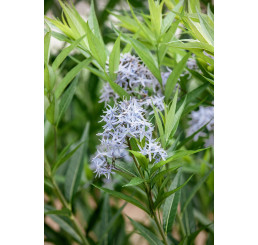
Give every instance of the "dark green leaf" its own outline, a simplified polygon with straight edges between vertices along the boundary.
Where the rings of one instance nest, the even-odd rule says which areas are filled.
[[[149,210],[145,207],[137,200],[131,197],[119,192],[105,188],[98,186],[97,186],[93,184],[93,186],[94,186],[99,189],[117,198],[122,199],[138,207],[143,210],[147,213],[149,214]]]
[[[133,225],[140,233],[150,244],[151,245],[163,245],[163,243],[159,240],[157,236],[150,231],[142,225],[139,223],[135,221],[129,217],[128,217]]]
[[[181,189],[166,199],[164,204],[163,211],[163,228],[165,232],[166,233],[167,233],[171,232],[173,224],[176,215],[178,204],[180,199]],[[180,168],[169,188],[169,192],[170,191],[180,186],[180,178],[182,173],[182,169]]]
[[[85,143],[84,147],[82,147],[78,150],[76,152],[72,157],[70,160],[68,168],[66,173],[65,184],[64,189],[65,187],[65,195],[68,200],[71,201],[73,196],[76,192],[78,188],[80,182],[83,169],[83,155],[85,154],[85,150],[87,146]],[[89,123],[87,123],[84,130],[83,134],[79,143],[80,143],[84,141],[88,138],[89,130]]]

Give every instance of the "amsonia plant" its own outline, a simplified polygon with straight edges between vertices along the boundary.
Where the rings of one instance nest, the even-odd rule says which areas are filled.
[[[213,151],[214,117],[213,113],[214,99],[214,20],[210,5],[201,5],[199,1],[167,0],[159,1],[147,0],[148,8],[136,9],[128,2],[126,11],[115,10],[114,5],[119,5],[119,1],[109,1],[104,13],[116,18],[118,22],[110,24],[110,18],[99,24],[93,0],[91,3],[89,17],[81,16],[72,4],[59,0],[62,11],[61,19],[45,17],[44,82],[45,108],[45,192],[46,196],[45,211],[45,239],[56,244],[70,244],[74,242],[81,244],[135,244],[132,237],[136,231],[150,244],[193,244],[200,232],[205,234],[207,244],[213,244]],[[141,210],[149,219],[148,226],[124,214],[124,208],[127,202]],[[50,47],[52,37],[66,44],[57,56],[51,55]],[[60,227],[58,231],[53,229],[47,219],[48,217]],[[128,220],[134,228],[132,233],[125,232]],[[114,200],[124,200],[124,206]],[[206,14],[201,10],[201,6],[206,9]]]

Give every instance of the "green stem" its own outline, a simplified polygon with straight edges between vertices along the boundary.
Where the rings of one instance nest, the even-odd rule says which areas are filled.
[[[146,184],[148,183],[144,182],[145,187],[145,191],[149,202],[149,207],[151,211],[151,214],[154,218],[154,220],[158,228],[163,240],[165,245],[168,245],[167,239],[162,227],[157,217],[157,215],[154,208],[154,204],[152,198],[152,193],[150,187]],[[142,178],[144,179],[144,176],[136,159],[134,155],[132,154],[133,159],[138,170]],[[129,139],[127,139],[128,145],[130,150],[132,150]]]

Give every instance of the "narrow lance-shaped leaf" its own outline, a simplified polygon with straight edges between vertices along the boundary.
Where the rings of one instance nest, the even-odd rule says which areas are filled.
[[[109,72],[112,79],[113,80],[117,79],[116,78],[116,73],[118,69],[120,60],[120,36],[119,36],[116,41],[110,54],[109,61]]]
[[[88,22],[86,26],[87,36],[88,42],[90,50],[92,55],[97,61],[104,71],[105,71],[105,67],[107,58],[105,47],[104,45],[98,37],[94,35],[90,28],[89,27]]]
[[[83,157],[87,144],[86,144],[82,147],[74,154],[70,160],[70,162],[67,170],[64,189],[65,189],[65,196],[67,200],[71,201],[73,196],[76,192],[78,188],[80,182],[83,169]],[[87,123],[84,130],[83,134],[79,143],[83,142],[84,141],[88,138],[89,130],[89,123]]]
[[[178,64],[177,64],[172,72],[168,78],[167,81],[165,88],[165,98],[167,102],[169,98],[172,93],[175,86],[178,80],[178,79],[183,71],[185,67],[187,61],[190,56],[190,53],[187,53]]]
[[[44,38],[44,60],[45,64],[48,64],[50,51],[50,46],[51,32],[49,32],[51,31],[47,32]]]
[[[162,18],[162,9],[164,2],[159,3],[159,1],[149,0],[148,0],[150,12],[151,20],[151,22],[157,39],[159,37],[161,28]]]
[[[165,165],[165,164],[181,158],[187,156],[194,154],[201,151],[206,150],[204,149],[201,149],[197,150],[181,150],[175,151],[173,155],[166,160],[164,161],[160,161],[160,162],[155,164],[152,168],[151,170],[151,174],[153,174],[156,170]]]
[[[132,178],[130,182],[127,184],[122,187],[135,186],[136,186],[144,182],[145,180],[141,178],[137,177],[133,177],[135,178]]]
[[[83,61],[77,65],[71,70],[69,71],[58,85],[56,88],[55,93],[55,97],[58,99],[61,95],[65,89],[70,83],[75,76],[87,65],[91,62],[91,58],[90,58]]]
[[[210,169],[206,175],[199,181],[198,182],[197,184],[193,189],[190,194],[187,198],[187,199],[184,203],[184,205],[181,212],[182,212],[183,214],[186,209],[188,205],[197,192],[201,187],[206,180],[212,172],[213,171],[213,167],[212,169]]]
[[[163,245],[163,242],[160,241],[158,237],[142,225],[139,223],[135,221],[129,217],[127,216],[133,225],[140,233],[149,243],[151,245]]]
[[[167,198],[178,191],[186,185],[190,180],[193,176],[192,174],[187,180],[185,183],[174,189],[170,191],[166,192],[162,194],[159,194],[154,204],[154,207],[155,209],[159,207],[166,198]]]
[[[163,211],[163,228],[166,234],[172,230],[173,222],[174,222],[177,210],[177,207],[180,199],[181,189],[166,199],[164,204]],[[169,192],[170,191],[180,186],[180,178],[182,173],[182,169],[180,168],[169,188]]]
[[[102,42],[103,46],[104,44],[100,30],[98,22],[95,11],[94,0],[91,0],[90,13],[88,20],[89,27],[90,27],[96,37],[100,39],[99,40]]]
[[[143,210],[147,213],[149,214],[150,213],[148,209],[145,207],[137,200],[120,192],[119,192],[105,188],[98,186],[97,186],[93,184],[93,186],[94,186],[99,189],[117,198],[123,199],[124,200],[138,207]]]
[[[178,12],[182,6],[184,1],[185,0],[180,0],[178,4],[173,8],[174,13],[173,11],[172,13],[172,11],[169,12],[163,20],[162,22],[161,31],[162,34],[165,33],[172,24],[174,19],[176,15],[174,12],[176,12]]]
[[[64,93],[61,98],[59,105],[59,113],[57,121],[57,125],[58,125],[64,113],[65,113],[69,106],[72,100],[77,87],[78,81],[78,74],[77,76],[69,87]]]
[[[136,158],[142,167],[143,169],[147,168],[149,162],[147,158],[139,152],[131,150],[128,151],[133,154]]]
[[[81,37],[75,41],[69,46],[63,49],[59,55],[57,56],[52,65],[52,67],[54,71],[57,70],[60,65],[73,49],[81,42],[84,37],[85,39],[86,33],[85,35]]]
[[[152,73],[158,80],[161,84],[162,82],[162,80],[159,68],[158,67],[157,61],[154,58],[150,51],[147,47],[137,40],[131,39],[131,38],[129,39],[132,45],[136,52],[142,60],[144,63]]]

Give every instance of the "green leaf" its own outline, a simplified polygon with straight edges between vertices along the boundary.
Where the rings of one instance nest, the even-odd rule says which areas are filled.
[[[164,177],[165,174],[169,174],[170,172],[174,171],[183,165],[181,164],[179,164],[173,167],[162,171],[158,173],[153,177],[151,181],[152,183],[156,183],[163,177]]]
[[[178,106],[181,106],[183,102],[183,100],[185,101],[186,99],[185,106],[186,106],[199,96],[202,92],[204,92],[209,85],[209,83],[205,83],[207,84],[204,84],[198,87],[190,92],[189,92],[184,96],[182,98],[178,103]]]
[[[148,241],[150,245],[163,245],[163,241],[162,243],[155,234],[154,234],[149,230],[139,223],[135,221],[129,217],[127,216],[128,218],[136,229],[138,231],[139,231],[142,236]]]
[[[133,154],[136,158],[140,164],[143,168],[144,169],[146,169],[148,165],[149,162],[147,158],[139,152],[131,150],[128,151]]]
[[[122,187],[135,186],[136,186],[144,182],[145,180],[141,178],[137,177],[133,177],[135,178],[132,178],[130,182],[127,184]]]
[[[172,39],[175,34],[176,31],[179,23],[180,23],[179,19],[178,21],[174,22],[169,29],[167,33],[165,33],[162,41],[162,45],[161,43],[160,46],[158,50],[158,52],[160,63],[162,62],[168,48],[167,42],[168,44]]]
[[[170,191],[166,192],[162,194],[158,194],[157,198],[154,204],[154,207],[155,209],[159,207],[166,198],[167,198],[178,191],[186,185],[190,180],[193,176],[192,174],[187,180],[185,183],[174,189]]]
[[[106,79],[109,83],[112,89],[122,98],[124,97],[129,100],[130,99],[130,95],[121,87],[111,79],[110,78],[109,76],[106,76]]]
[[[64,208],[60,210],[53,210],[45,211],[44,214],[45,215],[53,214],[63,216],[67,216],[68,218],[71,214],[70,210]]]
[[[137,200],[131,197],[119,192],[105,188],[92,184],[92,185],[101,190],[117,198],[122,199],[134,205],[143,210],[147,213],[149,214],[150,213],[148,209],[142,204]]]
[[[149,49],[145,47],[142,43],[136,40],[130,38],[130,41],[132,45],[136,52],[142,60],[144,63],[156,78],[157,78],[161,85],[162,85],[162,80],[159,68],[157,62],[152,55]]]
[[[88,24],[90,28],[96,37],[101,41],[103,46],[104,46],[104,44],[100,30],[98,22],[95,11],[94,6],[94,0],[91,0],[91,4],[89,17],[88,20]]]
[[[181,190],[179,190],[166,199],[164,204],[163,211],[163,228],[166,234],[170,232],[171,232],[174,220],[175,220],[176,213],[180,198]],[[180,168],[169,188],[169,192],[170,191],[180,186],[180,178],[182,173],[182,169]]]
[[[214,46],[214,30],[212,26],[207,23],[207,21],[203,18],[201,14],[198,13],[199,18],[202,29],[205,34],[206,39],[208,42],[210,44]]]
[[[155,106],[153,105],[154,112],[155,118],[158,128],[161,141],[161,144],[163,148],[165,148],[165,144],[164,131],[163,126],[161,122],[160,115],[159,117],[159,112],[157,112],[157,110]]]
[[[128,203],[124,203],[112,217],[112,218],[109,222],[105,229],[101,234],[101,238],[99,240],[99,244],[101,244],[104,239],[106,234],[113,228],[116,221],[119,217],[120,216],[122,211],[127,204]]]
[[[187,53],[178,64],[177,64],[172,72],[168,78],[167,81],[165,88],[165,98],[167,102],[169,98],[172,93],[175,86],[178,81],[178,79],[183,71],[185,67],[187,61],[191,54],[189,53]]]
[[[72,156],[79,148],[83,143],[84,143],[86,142],[81,142],[81,143],[74,148],[74,149],[64,156],[62,157],[54,164],[53,168],[52,172],[53,170],[53,174],[55,172],[58,167],[59,167],[65,162],[72,157]]]
[[[213,170],[213,168],[209,170],[207,174],[206,172],[206,175],[202,177],[202,179],[198,181],[197,185],[194,187],[190,194],[187,198],[187,199],[184,203],[184,205],[182,209],[181,213],[185,213],[184,212],[186,209],[188,205],[195,195],[200,188],[207,179],[212,172]]]
[[[58,112],[57,104],[55,99],[54,97],[46,111],[46,117],[49,122],[53,125],[55,125]]]
[[[75,76],[87,65],[91,62],[92,59],[90,58],[88,59],[86,59],[77,65],[71,70],[69,71],[58,85],[56,88],[55,93],[55,97],[58,99],[61,95],[65,89],[70,83]]]
[[[81,238],[78,236],[71,223],[66,217],[59,216],[54,214],[47,214],[51,219],[59,225],[61,229],[62,229],[72,236],[77,242],[81,243]],[[44,209],[46,213],[47,212],[50,211],[54,211],[54,208],[53,208],[49,206],[45,205]]]
[[[59,105],[59,113],[57,121],[57,125],[58,125],[64,113],[65,113],[69,106],[72,100],[77,87],[78,81],[78,76],[76,76],[76,77],[69,87],[63,94],[61,97],[61,99]]]
[[[115,74],[118,69],[120,61],[120,36],[119,36],[116,41],[110,54],[109,61],[109,70],[110,76],[113,81],[116,80],[116,74]]]
[[[173,155],[168,158],[168,159],[164,161],[160,161],[160,162],[155,164],[152,168],[151,170],[151,174],[152,174],[158,169],[163,166],[167,163],[174,161],[183,157],[191,155],[196,153],[207,149],[206,147],[205,149],[193,150],[181,150],[175,151]]]
[[[57,56],[52,65],[53,70],[56,71],[60,65],[73,49],[81,42],[84,37],[85,39],[86,33],[85,35],[81,37],[75,41],[69,46],[63,49],[59,55]]]
[[[178,95],[178,90],[177,88],[176,93],[173,99],[171,107],[170,107],[168,112],[167,113],[165,125],[165,138],[167,142],[170,135],[174,125],[176,123],[175,118],[176,107]]]
[[[44,37],[44,61],[45,65],[47,65],[49,60],[50,48],[50,41],[51,37],[51,33],[49,30],[49,33],[48,31]]]
[[[172,24],[174,19],[176,15],[174,12],[177,12],[179,12],[180,8],[182,7],[184,0],[180,0],[178,4],[173,8],[174,13],[173,11],[172,13],[172,11],[169,12],[163,20],[161,28],[161,32],[162,34],[165,33]]]
[[[151,21],[151,23],[153,27],[156,38],[158,38],[160,34],[162,19],[162,12],[163,4],[164,2],[159,3],[159,1],[149,0],[148,1],[149,6]]]
[[[48,90],[46,91],[51,91],[53,88],[55,84],[56,77],[54,72],[51,66],[47,64],[45,65],[44,74],[44,87]]]
[[[189,42],[185,43],[184,43],[180,41],[174,41],[176,42],[172,42],[168,44],[166,44],[170,47],[175,48],[179,48],[189,50],[191,51],[192,49],[205,50],[214,54],[214,48],[213,46],[209,44],[204,42],[194,41]]]
[[[67,199],[71,202],[73,196],[76,192],[78,188],[80,182],[83,169],[83,155],[85,154],[85,150],[87,146],[85,143],[84,147],[82,147],[74,154],[70,160],[68,168],[66,173],[64,189],[65,189],[65,195]],[[86,125],[80,141],[79,143],[81,143],[87,139],[88,139],[89,129],[89,123],[86,124]]]
[[[104,71],[105,69],[105,68],[107,57],[105,47],[104,45],[98,37],[94,35],[90,28],[88,24],[87,23],[86,28],[88,41],[90,50],[92,55],[97,61],[102,68]]]

